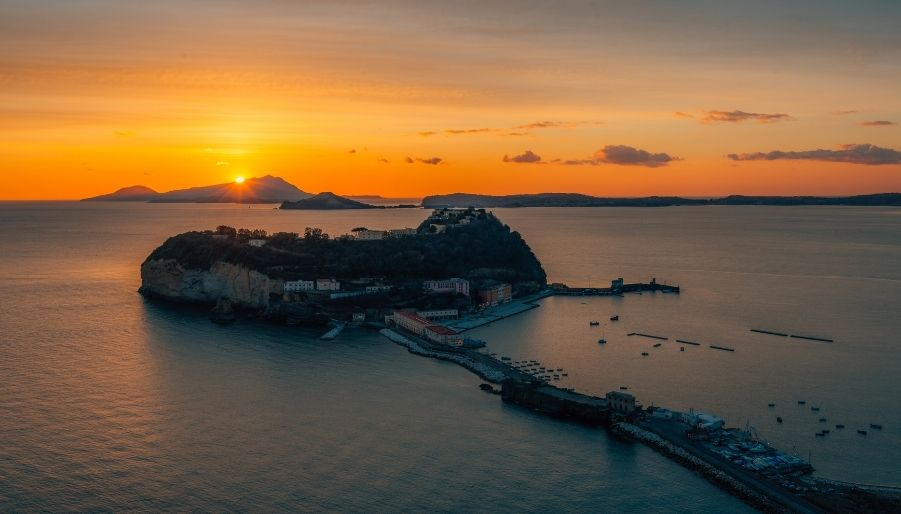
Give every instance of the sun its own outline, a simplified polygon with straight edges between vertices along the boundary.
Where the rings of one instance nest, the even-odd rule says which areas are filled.
[[[243,176],[239,176],[235,178],[235,183],[239,184],[243,184],[245,182],[245,178]]]

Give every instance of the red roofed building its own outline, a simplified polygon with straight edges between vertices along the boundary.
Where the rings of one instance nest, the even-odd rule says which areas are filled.
[[[396,311],[392,317],[395,325],[419,336],[434,342],[455,346],[462,346],[462,340],[459,334],[455,331],[446,326],[435,324],[431,321],[415,314],[415,313],[403,311]]]

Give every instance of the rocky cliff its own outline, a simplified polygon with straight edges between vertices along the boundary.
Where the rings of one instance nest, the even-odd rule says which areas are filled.
[[[239,265],[219,261],[215,262],[207,269],[187,268],[173,259],[149,259],[141,265],[142,284],[140,292],[145,295],[177,302],[209,304],[215,304],[221,299],[229,299],[233,305],[263,312],[270,307],[270,294],[281,295],[284,281],[270,278],[266,275]]]

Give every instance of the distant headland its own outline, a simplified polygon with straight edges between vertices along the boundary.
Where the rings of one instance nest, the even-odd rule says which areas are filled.
[[[612,197],[598,197],[575,193],[544,193],[496,196],[465,193],[452,193],[454,194],[426,196],[421,205],[426,208],[454,207],[505,208],[530,207],[650,207],[722,205],[762,205],[785,206],[820,205],[875,206],[901,206],[901,193],[885,193],[838,197],[802,196],[755,196],[733,195],[725,197],[704,199],[669,196],[655,196],[630,198]]]

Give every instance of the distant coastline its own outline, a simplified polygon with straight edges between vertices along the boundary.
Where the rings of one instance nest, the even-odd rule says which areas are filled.
[[[864,195],[833,197],[809,196],[755,196],[735,195],[708,199],[661,196],[637,197],[633,198],[599,197],[574,193],[545,193],[497,196],[461,193],[427,196],[422,202],[423,208],[460,207],[501,208],[538,207],[658,207],[681,206],[734,205],[805,206],[815,205],[826,206],[901,206],[901,193],[883,193]]]

